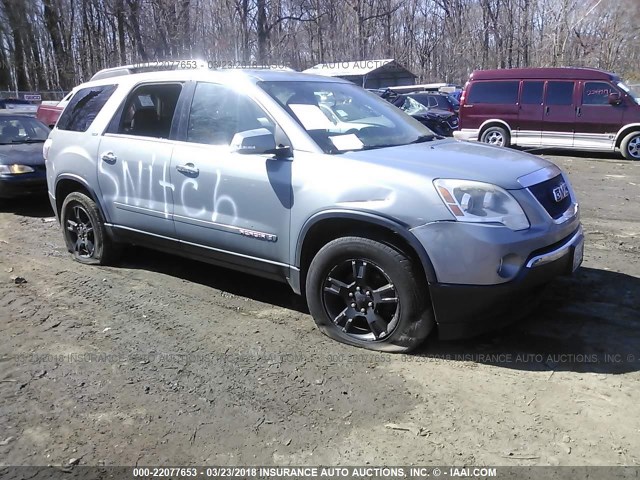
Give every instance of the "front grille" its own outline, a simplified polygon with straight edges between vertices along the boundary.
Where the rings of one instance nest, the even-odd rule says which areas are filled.
[[[562,175],[560,174],[553,178],[538,184],[528,187],[529,190],[546,210],[553,219],[558,219],[565,213],[572,203],[572,199],[570,194],[559,202],[557,202],[554,196],[554,189],[558,188],[561,184],[566,183]]]

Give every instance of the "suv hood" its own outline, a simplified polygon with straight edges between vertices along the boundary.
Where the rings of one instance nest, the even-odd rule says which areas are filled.
[[[520,177],[554,164],[538,157],[506,148],[447,139],[436,141],[363,151],[344,152],[341,156],[358,161],[370,163],[415,173],[432,179],[441,178],[451,178],[484,182],[494,184],[506,189],[519,189],[523,187],[516,181]]]

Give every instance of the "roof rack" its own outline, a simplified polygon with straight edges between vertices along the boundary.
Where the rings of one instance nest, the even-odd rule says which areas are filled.
[[[180,60],[168,60],[149,62],[145,62],[103,69],[94,74],[91,78],[91,81],[132,74],[156,71],[195,69],[199,69],[208,68],[208,63],[202,60],[194,59],[184,59]]]
[[[104,69],[100,70],[91,77],[91,81],[138,73],[158,71],[206,69],[215,70],[242,69],[271,70],[282,71],[296,71],[290,68],[280,65],[264,65],[250,64],[244,65],[239,62],[227,61],[206,61],[198,59],[183,59],[181,60],[166,60],[150,62],[144,62]]]

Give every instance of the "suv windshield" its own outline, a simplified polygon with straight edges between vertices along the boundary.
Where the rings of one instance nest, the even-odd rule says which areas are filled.
[[[37,142],[44,142],[47,138],[49,134],[48,128],[40,122],[34,119],[27,117],[16,117],[4,118],[0,117],[0,144],[30,143]]]
[[[289,82],[271,81],[258,83],[262,88],[294,117],[326,153],[334,154],[352,150],[361,150],[404,145],[434,138],[434,134],[430,130],[389,103],[353,84],[333,82]]]
[[[640,105],[640,92],[637,91],[637,88],[632,88],[628,86],[622,82],[618,82],[618,86],[623,89],[626,93],[630,95],[635,102],[639,105]]]

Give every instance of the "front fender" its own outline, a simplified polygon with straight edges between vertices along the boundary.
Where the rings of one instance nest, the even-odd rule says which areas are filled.
[[[402,237],[411,247],[416,253],[420,260],[429,284],[437,282],[437,280],[434,268],[428,254],[423,246],[407,226],[385,216],[368,212],[356,211],[345,209],[331,209],[315,213],[305,221],[296,241],[294,263],[295,267],[300,269],[301,265],[302,249],[307,235],[313,226],[325,220],[338,218],[343,219],[351,219],[367,223],[384,228]]]

